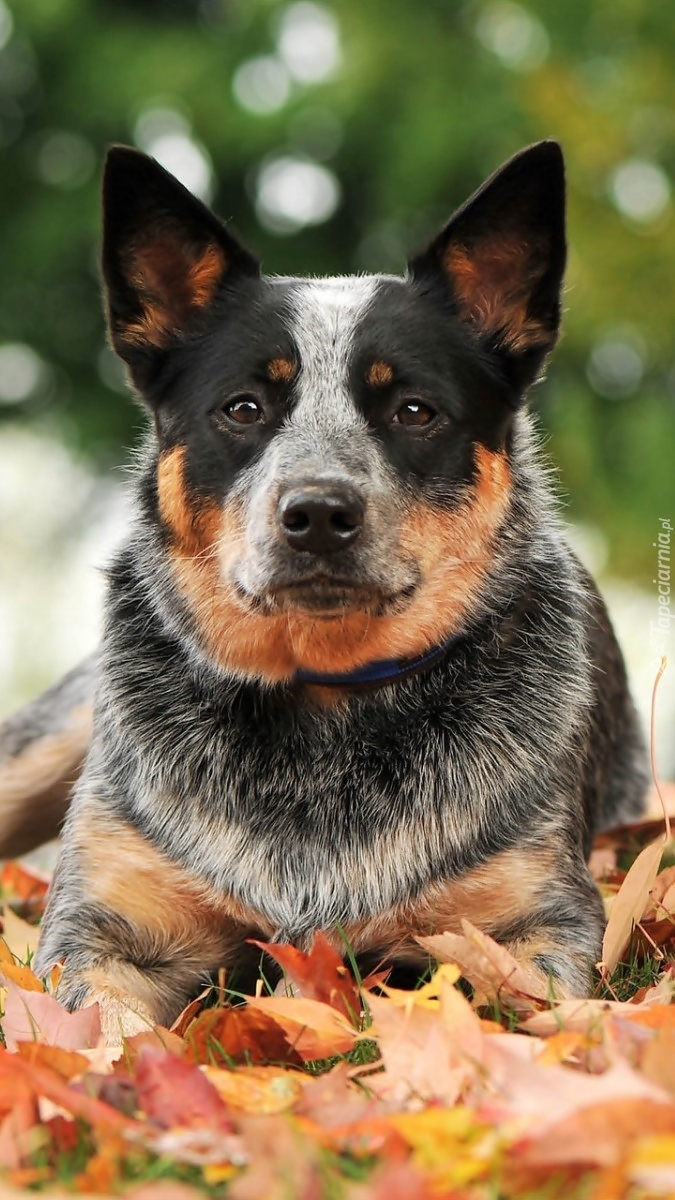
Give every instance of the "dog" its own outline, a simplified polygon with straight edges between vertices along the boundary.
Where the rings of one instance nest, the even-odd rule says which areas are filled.
[[[217,970],[255,971],[250,938],[307,946],[320,929],[342,953],[347,942],[360,964],[422,970],[428,959],[416,937],[457,928],[465,915],[541,975],[558,995],[587,995],[603,932],[603,908],[586,863],[595,831],[640,814],[646,789],[645,749],[603,600],[568,546],[525,401],[558,338],[566,248],[564,163],[559,144],[544,140],[515,155],[460,208],[430,245],[410,260],[407,276],[267,277],[230,229],[151,158],[125,146],[110,149],[105,169],[102,267],[112,344],[153,421],[136,484],[136,522],[110,569],[103,642],[99,655],[5,724],[1,741],[2,846],[15,852],[50,834],[68,811],[34,969],[41,974],[63,961],[58,995],[69,1010],[98,1000],[110,1041],[157,1022],[166,1025]],[[71,802],[67,784],[81,771]]]

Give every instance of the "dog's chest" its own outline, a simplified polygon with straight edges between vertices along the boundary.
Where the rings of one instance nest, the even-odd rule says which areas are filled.
[[[157,843],[192,871],[259,914],[288,937],[339,922],[360,921],[411,898],[443,869],[446,874],[453,843],[459,846],[461,817],[447,802],[452,790],[452,767],[448,736],[429,720],[400,725],[394,718],[365,722],[275,719],[259,713],[254,721],[236,709],[224,716],[201,714],[199,737],[193,729],[161,787],[141,788],[136,792]]]

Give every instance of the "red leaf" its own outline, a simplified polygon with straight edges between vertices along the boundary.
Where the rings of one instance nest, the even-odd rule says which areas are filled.
[[[322,932],[316,931],[311,952],[306,953],[292,946],[272,944],[257,941],[253,943],[270,955],[282,968],[302,997],[326,1003],[340,1012],[358,1028],[362,1006],[357,986],[351,973]]]
[[[217,1123],[220,1129],[234,1130],[226,1107],[213,1086],[195,1065],[162,1050],[144,1047],[140,1053],[136,1070],[137,1097],[139,1108],[150,1118],[166,1128]]]

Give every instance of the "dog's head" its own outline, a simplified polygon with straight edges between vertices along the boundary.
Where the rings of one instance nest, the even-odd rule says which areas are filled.
[[[460,209],[429,247],[410,261],[407,277],[365,276],[313,279],[262,277],[257,262],[222,223],[153,160],[125,147],[111,149],[106,167],[103,260],[112,341],[155,419],[157,442],[155,504],[171,572],[193,616],[200,646],[225,670],[272,681],[291,677],[297,669],[348,671],[379,658],[411,658],[460,631],[485,582],[495,536],[507,517],[510,500],[509,434],[515,412],[557,338],[565,254],[563,162],[558,144],[544,141],[515,156]]]

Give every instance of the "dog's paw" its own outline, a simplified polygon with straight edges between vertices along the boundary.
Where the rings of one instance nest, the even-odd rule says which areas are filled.
[[[124,1039],[139,1033],[153,1031],[156,1021],[147,1006],[135,997],[110,989],[101,989],[90,993],[87,1004],[98,1003],[99,1007],[102,1036],[107,1046],[120,1046]]]

